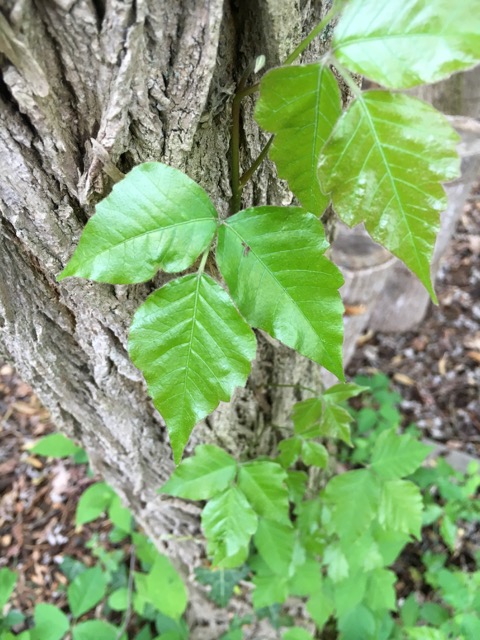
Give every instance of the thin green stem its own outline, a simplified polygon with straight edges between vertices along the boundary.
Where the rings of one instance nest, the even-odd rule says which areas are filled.
[[[212,241],[202,255],[201,259],[197,273],[197,277],[200,278],[203,274],[208,257],[209,254],[212,246],[213,240]]]
[[[239,183],[242,190],[248,182],[252,177],[261,164],[268,154],[269,150],[275,136],[272,135],[256,159],[253,163],[249,168],[241,177]]]
[[[328,62],[334,66],[351,91],[355,98],[362,98],[362,93],[361,89],[355,82],[350,72],[342,65],[338,62],[334,56],[330,55],[328,57]]]
[[[339,10],[337,3],[335,3],[318,25],[313,29],[307,37],[303,39],[293,52],[288,56],[283,65],[289,65],[297,59],[309,45],[315,37],[323,31],[331,20],[335,17]]]

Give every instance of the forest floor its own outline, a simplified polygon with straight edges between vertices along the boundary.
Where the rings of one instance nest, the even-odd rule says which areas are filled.
[[[416,423],[428,438],[446,444],[448,448],[480,457],[480,189],[476,189],[463,211],[453,243],[443,262],[437,281],[439,307],[431,306],[426,319],[418,329],[402,335],[366,334],[348,370],[349,376],[380,371],[388,374],[403,398],[401,409],[408,421]],[[68,555],[91,566],[95,561],[85,544],[95,532],[105,539],[109,524],[105,519],[80,528],[75,528],[75,510],[80,495],[95,480],[87,475],[87,465],[76,465],[68,460],[53,460],[30,455],[28,444],[54,430],[48,414],[32,391],[8,364],[0,365],[0,567],[22,568],[12,605],[29,615],[36,603],[47,602],[63,606],[65,577],[58,568],[62,558]]]

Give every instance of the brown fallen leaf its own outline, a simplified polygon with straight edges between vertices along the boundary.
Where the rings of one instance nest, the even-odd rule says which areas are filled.
[[[479,363],[480,363],[480,352],[476,351],[468,351],[466,354],[468,357],[474,360]]]
[[[356,341],[357,346],[362,346],[369,342],[374,336],[374,333],[371,329],[367,332],[359,336]]]
[[[32,416],[38,413],[40,407],[36,406],[32,406],[31,404],[19,401],[12,404],[12,408],[18,413],[25,415]]]
[[[438,363],[438,370],[440,374],[440,375],[445,376],[447,372],[447,360],[445,356],[442,356]]]
[[[347,316],[355,316],[362,315],[367,312],[368,309],[366,305],[345,305],[344,310],[344,315]]]
[[[42,469],[44,465],[43,464],[39,459],[33,456],[28,456],[25,460],[25,462],[31,466],[32,466],[37,469]]]

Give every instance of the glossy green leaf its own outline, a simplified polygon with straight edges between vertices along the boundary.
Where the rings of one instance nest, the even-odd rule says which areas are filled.
[[[179,170],[157,162],[148,162],[137,166],[113,187],[111,194],[97,205],[95,214],[87,223],[76,250],[65,268],[58,277],[59,281],[71,275],[114,284],[138,283],[151,279],[159,269],[169,272],[178,272],[187,269],[208,246],[214,235],[217,224],[217,213],[209,197],[200,186]]]
[[[136,312],[129,336],[129,352],[133,361],[143,373],[155,405],[166,422],[176,463],[180,461],[181,456],[194,425],[215,409],[221,401],[229,401],[235,387],[244,385],[250,370],[250,362],[255,357],[256,341],[254,334],[239,314],[227,293],[209,276],[192,274],[173,280],[152,294]]]
[[[276,521],[261,518],[254,536],[254,543],[262,559],[268,567],[270,571],[278,576],[289,576],[295,544],[295,531],[291,525],[282,524]]]
[[[226,607],[232,596],[235,588],[239,581],[247,577],[249,572],[249,568],[245,566],[238,569],[219,569],[214,571],[201,567],[195,569],[195,575],[198,581],[202,584],[212,586],[208,597],[220,607]]]
[[[71,440],[61,433],[56,433],[54,434],[50,434],[38,440],[34,446],[30,450],[31,453],[39,455],[57,458],[63,458],[73,455],[82,450],[81,448],[76,445]]]
[[[359,73],[384,86],[399,89],[412,87],[421,84],[435,82],[447,77],[454,72],[469,68],[480,62],[480,13],[474,4],[461,0],[453,3],[449,0],[390,0],[379,5],[378,0],[350,0],[335,30],[333,42],[333,50],[338,60],[353,72]]]
[[[441,212],[446,208],[447,200],[441,183],[458,177],[459,159],[455,148],[459,138],[442,114],[429,105],[409,96],[381,91],[371,91],[363,94],[352,103],[340,120],[320,159],[319,175],[326,191],[331,192],[335,211],[344,222],[351,227],[363,221],[371,236],[405,263],[419,278],[436,301],[430,277],[430,264]]]
[[[217,252],[217,261],[231,293],[241,312],[250,324],[263,330],[304,355],[321,364],[338,377],[343,378],[342,363],[343,307],[338,290],[344,281],[338,269],[323,255],[327,247],[323,227],[316,217],[300,209],[265,206],[245,210],[227,219],[220,228]]]
[[[376,514],[380,496],[380,491],[377,481],[368,470],[355,470],[333,477],[329,482],[325,490],[325,498],[332,507],[332,519],[339,536],[358,535],[366,530]]]
[[[295,404],[292,415],[295,433],[307,437],[321,437],[337,438],[351,446],[350,425],[353,420],[351,414],[344,408],[336,404],[335,402],[331,404],[326,396],[316,398],[310,398]]]
[[[255,118],[262,127],[275,135],[269,154],[272,160],[276,163],[279,177],[286,179],[291,189],[305,209],[317,215],[322,214],[329,202],[329,197],[322,193],[317,174],[318,161],[321,149],[331,133],[333,127],[341,113],[341,103],[338,85],[332,72],[326,66],[316,63],[303,66],[287,66],[271,70],[263,76],[260,85],[260,96],[256,106]]]
[[[235,477],[237,469],[236,460],[216,445],[200,445],[196,447],[194,455],[182,461],[177,467],[169,479],[163,486],[160,491],[170,495],[192,500],[207,500],[226,489]]]
[[[423,503],[421,494],[417,486],[411,482],[403,480],[391,480],[384,483],[382,488],[380,505],[378,515],[379,522],[384,528],[399,532],[409,533],[419,539],[421,530]]]
[[[34,620],[35,626],[30,632],[31,640],[57,640],[61,640],[69,629],[69,621],[66,615],[60,609],[53,605],[49,604],[36,604],[34,612]]]
[[[5,567],[0,570],[0,613],[8,601],[15,587],[17,580],[17,574],[9,569]]]
[[[106,577],[98,565],[81,573],[74,579],[67,589],[67,596],[70,609],[74,617],[77,618],[85,613],[98,604],[105,597],[107,584]]]
[[[376,440],[372,453],[371,464],[371,468],[383,478],[388,480],[407,476],[413,473],[420,465],[432,449],[407,434],[403,435],[398,435],[394,429],[389,429],[380,434]]]
[[[187,594],[186,587],[175,569],[167,557],[159,554],[156,558],[152,568],[147,575],[135,573],[134,577],[137,590],[141,597],[166,616],[178,620],[185,610],[187,605]]]
[[[103,620],[88,620],[86,621],[74,626],[72,630],[73,640],[117,640],[119,633],[118,628]]]
[[[322,393],[322,397],[327,404],[334,404],[344,402],[354,397],[356,397],[368,389],[367,387],[358,385],[353,383],[338,383],[328,388]]]
[[[290,522],[288,510],[288,491],[286,487],[286,473],[279,464],[268,461],[254,461],[242,465],[239,470],[238,481],[238,486],[258,515],[279,522]]]
[[[214,566],[229,568],[243,564],[248,552],[248,547],[251,537],[256,531],[258,523],[258,518],[242,491],[235,487],[230,487],[220,494],[211,499],[203,510],[201,518],[204,532],[207,539],[209,554],[213,555],[213,562]]]

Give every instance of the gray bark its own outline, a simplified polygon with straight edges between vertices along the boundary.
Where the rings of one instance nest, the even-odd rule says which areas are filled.
[[[58,284],[54,279],[66,263],[96,202],[108,193],[112,185],[95,150],[100,145],[122,172],[143,161],[161,160],[187,172],[205,188],[223,216],[227,213],[230,194],[228,166],[230,104],[236,81],[250,61],[263,52],[269,67],[276,65],[324,13],[321,2],[288,0],[135,0],[1,0],[0,59],[3,72],[0,87],[0,156],[3,161],[0,182],[0,349],[42,398],[58,428],[83,443],[95,467],[118,492],[162,550],[169,552],[186,576],[204,555],[196,506],[157,496],[156,489],[166,480],[173,467],[165,428],[147,395],[142,377],[129,360],[126,348],[128,327],[134,311],[159,281],[135,286],[111,286],[72,279]],[[266,426],[272,420],[282,423],[293,399],[292,394],[278,392],[270,384],[319,381],[319,368],[260,336],[258,356],[247,388],[197,429],[190,448],[199,440],[218,442],[238,455],[271,450],[275,436]],[[271,164],[266,163],[246,190],[244,204],[280,203],[290,196],[275,180]],[[213,614],[192,588],[190,619],[193,638],[218,638],[227,621]],[[252,99],[245,102],[242,165],[247,168],[266,140],[252,121]]]

